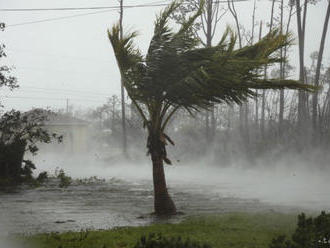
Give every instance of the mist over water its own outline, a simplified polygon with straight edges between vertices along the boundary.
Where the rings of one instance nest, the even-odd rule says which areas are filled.
[[[53,183],[36,189],[25,189],[9,194],[0,194],[1,222],[0,229],[1,233],[28,233],[90,229],[105,229],[120,226],[149,224],[160,220],[149,214],[153,211],[153,195],[151,162],[147,159],[136,161],[115,160],[106,162],[99,159],[94,155],[65,156],[52,155],[34,157],[37,167],[36,174],[42,171],[48,171],[51,175],[59,168],[64,169],[65,173],[75,179],[94,176],[106,180],[84,185],[75,183],[64,190]],[[267,212],[271,211],[288,212],[318,212],[322,210],[330,211],[330,200],[328,196],[328,190],[330,186],[330,177],[329,170],[320,170],[311,166],[308,161],[293,156],[280,158],[275,162],[257,161],[255,166],[247,168],[241,164],[235,164],[229,167],[210,166],[206,159],[193,163],[176,163],[172,166],[165,167],[169,191],[173,198],[179,211],[185,213],[168,221],[176,222],[188,216],[229,212]]]
[[[317,158],[307,160],[304,156],[299,157],[294,155],[284,155],[276,160],[257,160],[254,167],[247,167],[238,162],[230,167],[223,167],[219,161],[219,165],[210,165],[209,159],[203,159],[197,162],[192,163],[178,162],[171,166],[165,166],[167,180],[169,189],[178,189],[182,186],[189,186],[192,192],[196,192],[200,191],[207,194],[217,194],[223,197],[233,197],[247,199],[257,199],[263,202],[272,204],[305,208],[313,210],[326,209],[330,209],[330,199],[327,194],[330,187],[330,170],[327,168],[320,168],[314,163]],[[94,176],[106,179],[118,179],[130,183],[144,182],[149,184],[152,190],[152,167],[148,157],[141,161],[123,161],[105,162],[101,160],[96,160],[95,155],[88,157],[84,156],[68,157],[48,157],[46,158],[38,157],[37,162],[40,166],[38,167],[37,172],[44,171],[54,171],[56,167],[62,168],[66,173],[74,178],[84,178]]]

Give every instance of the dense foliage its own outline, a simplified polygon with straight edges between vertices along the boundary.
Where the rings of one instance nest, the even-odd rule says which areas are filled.
[[[62,137],[50,132],[44,128],[44,124],[48,117],[49,111],[40,110],[39,108],[31,111],[23,113],[13,110],[4,114],[0,117],[0,185],[16,185],[30,180],[32,176],[32,172],[35,168],[35,165],[29,160],[24,159],[25,152],[29,152],[33,155],[37,154],[38,148],[37,143],[49,143],[53,140],[61,141]]]
[[[298,220],[297,227],[295,231],[292,235],[291,240],[289,240],[283,235],[277,237],[273,239],[271,245],[270,243],[269,248],[330,248],[330,214],[323,212],[320,215],[314,218],[310,217],[308,219],[304,213],[303,213],[298,216]]]

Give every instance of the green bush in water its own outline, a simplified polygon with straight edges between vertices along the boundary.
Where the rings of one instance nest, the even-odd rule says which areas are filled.
[[[206,244],[201,244],[197,242],[190,241],[189,239],[185,240],[182,240],[181,236],[177,237],[173,237],[169,238],[165,237],[160,234],[151,233],[147,236],[142,236],[139,241],[138,241],[134,247],[135,248],[210,248],[212,247]]]
[[[46,183],[48,181],[49,177],[47,172],[45,171],[43,172],[41,172],[36,179],[37,182],[41,184]]]
[[[64,188],[70,186],[72,182],[72,178],[66,175],[63,169],[60,169],[58,173],[57,178],[60,179],[59,187],[62,188]]]
[[[330,248],[330,214],[326,214],[324,211],[320,215],[315,218],[309,217],[308,219],[304,213],[298,215],[298,220],[297,227],[295,231],[292,235],[291,240],[288,240],[283,234],[273,239],[271,245],[270,243],[269,248]]]

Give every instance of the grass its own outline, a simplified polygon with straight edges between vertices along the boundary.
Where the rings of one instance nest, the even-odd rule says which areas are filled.
[[[287,234],[289,237],[296,227],[296,215],[291,214],[271,213],[260,213],[256,214],[246,213],[234,213],[212,216],[195,217],[188,219],[178,224],[155,224],[147,226],[118,228],[110,230],[98,231],[69,232],[59,234],[55,233],[47,234],[40,234],[23,238],[25,243],[34,248],[120,248],[133,247],[142,235],[152,233],[162,233],[163,236],[172,237],[180,236],[185,239],[189,237],[190,240],[209,244],[214,248],[218,247],[225,248],[252,248],[267,247],[271,240],[276,236],[280,234]]]

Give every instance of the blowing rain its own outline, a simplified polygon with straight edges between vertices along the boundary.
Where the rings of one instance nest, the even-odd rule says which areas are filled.
[[[2,0],[0,7],[0,248],[88,248],[123,247],[132,248],[237,247],[283,248],[330,247],[330,154],[330,48],[328,40],[330,9],[330,0],[307,1],[295,0],[228,0],[220,1],[206,0],[156,0],[80,1]]]

